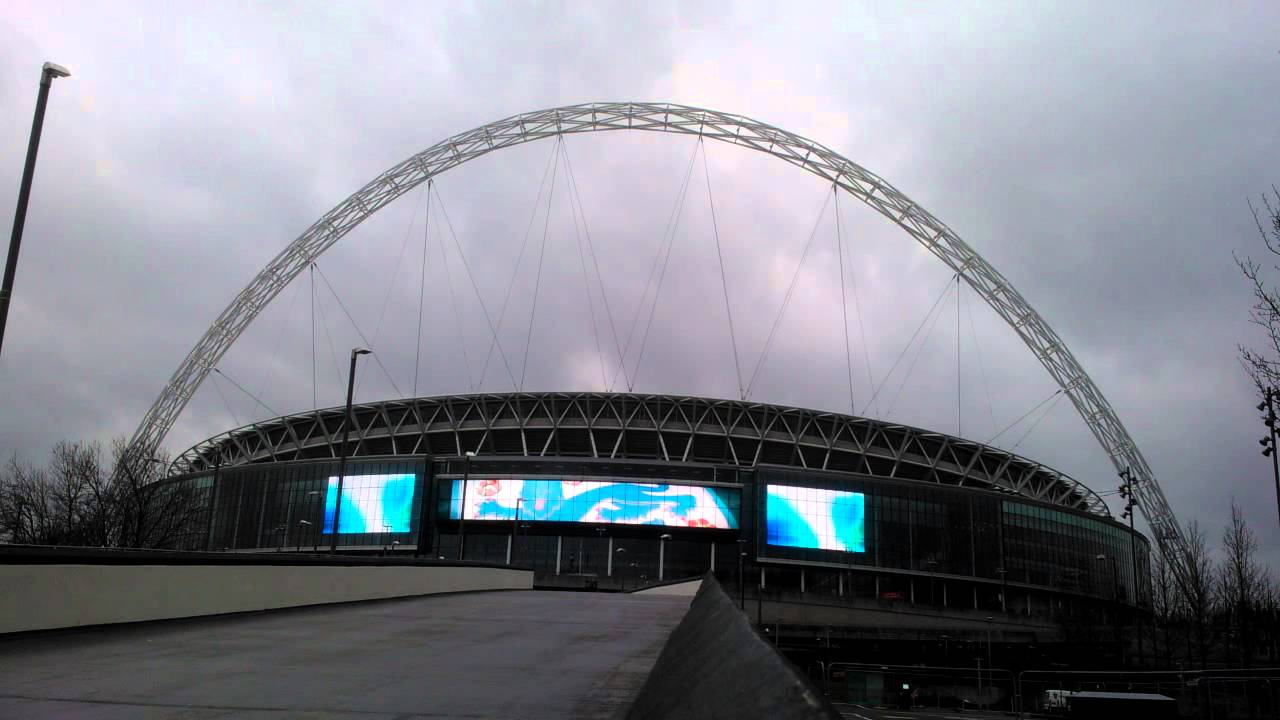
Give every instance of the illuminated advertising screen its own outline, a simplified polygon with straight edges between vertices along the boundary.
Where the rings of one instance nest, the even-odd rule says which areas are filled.
[[[851,552],[865,552],[865,499],[863,493],[780,485],[768,485],[766,506],[767,528],[766,540],[769,545]]]
[[[520,518],[535,521],[644,525],[720,529],[735,529],[739,527],[740,491],[732,488],[585,480],[535,479],[471,479],[467,482],[465,516],[467,520],[515,520],[517,504],[520,504]],[[463,508],[463,481],[454,479],[449,514],[450,519],[459,519]]]
[[[358,475],[345,477],[342,484],[342,503],[339,524],[339,534],[409,532],[415,487],[415,474]],[[338,478],[334,476],[329,478],[325,502],[324,533],[332,533],[337,502]]]

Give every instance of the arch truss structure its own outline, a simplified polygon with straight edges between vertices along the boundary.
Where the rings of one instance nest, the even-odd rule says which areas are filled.
[[[485,456],[575,457],[691,462],[751,468],[766,464],[997,490],[1100,515],[1109,515],[1105,502],[1093,491],[1061,472],[998,448],[913,427],[847,415],[753,402],[679,396],[583,392],[518,392],[402,399],[354,405],[348,429],[345,406],[321,409],[254,423],[212,438],[179,455],[174,464],[180,474],[255,463],[339,458],[344,430],[348,433],[349,457],[422,456],[460,456],[469,451]]]
[[[1003,276],[947,226],[880,177],[817,142],[746,117],[706,109],[663,103],[587,103],[519,114],[455,135],[395,165],[330,210],[268,263],[228,305],[178,367],[135,431],[130,446],[133,457],[149,457],[157,448],[204,379],[253,319],[298,275],[321,254],[375,212],[427,180],[454,167],[497,150],[537,140],[579,133],[633,130],[697,136],[766,153],[827,180],[889,219],[959,275],[1019,336],[1070,400],[1117,470],[1132,472],[1134,497],[1164,556],[1169,559],[1180,581],[1186,581],[1187,541],[1149,465],[1112,407],[1058,335]]]

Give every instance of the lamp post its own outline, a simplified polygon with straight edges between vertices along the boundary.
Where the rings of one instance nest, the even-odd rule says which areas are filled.
[[[1095,556],[1095,560],[1100,561],[1109,561],[1112,569],[1113,583],[1113,612],[1113,626],[1115,629],[1117,639],[1120,643],[1122,666],[1124,663],[1124,642],[1122,629],[1119,620],[1119,604],[1120,606],[1118,587],[1118,570],[1116,561],[1114,557],[1106,554],[1099,554]]]
[[[988,666],[989,679],[993,681],[993,675],[991,675],[993,667],[992,658],[991,625],[993,619],[991,616],[987,616],[985,620],[987,624],[987,634]]]
[[[1119,474],[1122,480],[1120,491],[1121,497],[1126,499],[1126,504],[1122,517],[1127,518],[1129,522],[1130,532],[1129,540],[1132,570],[1132,589],[1134,597],[1134,606],[1138,606],[1140,597],[1139,592],[1138,558],[1136,550],[1136,545],[1133,508],[1136,503],[1133,486],[1134,479],[1131,470],[1127,467]],[[1145,657],[1140,613],[1134,615],[1140,666],[1145,665]]]
[[[352,410],[352,405],[357,358],[361,355],[371,354],[370,350],[359,348],[353,348],[351,352],[343,429],[340,450],[339,469],[335,500],[335,511],[331,539],[330,554],[336,554],[337,540],[340,529],[340,515],[342,504],[342,494],[347,462],[347,445],[350,427],[353,423]]]
[[[1280,391],[1273,387],[1263,388],[1264,400],[1255,407],[1259,412],[1266,411],[1264,418],[1264,424],[1267,428],[1268,435],[1259,441],[1264,448],[1262,454],[1271,458],[1273,463],[1273,471],[1277,500],[1277,510],[1280,515],[1280,453],[1277,453],[1277,432],[1276,427],[1277,419],[1276,408],[1277,400],[1280,400]]]
[[[658,579],[661,582],[664,578],[665,542],[665,541],[671,539],[672,535],[665,533],[659,536],[660,545],[659,548],[659,556]]]
[[[526,500],[522,497],[516,498],[516,506],[513,521],[511,540],[511,550],[508,559],[508,565],[514,565],[516,554],[516,542],[518,537],[519,521],[522,503]]]
[[[313,525],[313,530],[311,531],[313,542],[313,553],[318,552],[318,546],[319,532]],[[307,492],[309,503],[318,502],[320,491],[318,490],[315,490]],[[312,501],[311,498],[315,498],[315,501]]]
[[[8,311],[15,280],[17,264],[38,151],[49,90],[53,79],[59,77],[70,77],[69,71],[58,65],[46,62],[42,67],[36,104],[22,177],[2,284],[0,288],[0,346],[2,346]]]
[[[476,454],[472,451],[466,451],[464,457],[464,470],[462,486],[462,497],[459,520],[459,541],[458,560],[463,560],[465,556],[465,529],[466,511],[467,493],[469,482],[469,475],[471,463]]]

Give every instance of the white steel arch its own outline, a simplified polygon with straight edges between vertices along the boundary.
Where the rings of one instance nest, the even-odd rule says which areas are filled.
[[[1069,398],[1118,471],[1128,468],[1133,474],[1134,495],[1162,553],[1170,560],[1180,581],[1186,578],[1187,544],[1176,519],[1149,466],[1116,413],[1057,334],[998,271],[968,245],[956,233],[886,181],[819,143],[746,117],[688,106],[658,103],[588,103],[518,114],[448,138],[390,168],[325,214],[279,254],[227,306],[179,366],[135,431],[129,446],[133,457],[149,457],[158,447],[197,388],[245,328],[283,288],[323,252],[375,212],[418,185],[458,165],[497,150],[540,139],[569,134],[615,130],[636,130],[694,135],[767,153],[830,181],[895,223],[962,277],[1020,337]]]

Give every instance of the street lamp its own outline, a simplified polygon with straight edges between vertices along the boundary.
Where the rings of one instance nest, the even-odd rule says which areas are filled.
[[[71,76],[64,67],[46,61],[42,67],[36,104],[16,209],[0,293],[0,346],[2,346],[7,317],[15,279],[20,247],[38,150],[49,91],[53,78]]]
[[[1101,561],[1109,561],[1111,565],[1113,578],[1113,608],[1112,612],[1113,626],[1116,633],[1117,639],[1120,643],[1122,665],[1124,661],[1124,641],[1122,628],[1119,619],[1119,610],[1120,606],[1118,576],[1118,564],[1113,556],[1105,554],[1097,554],[1094,560]]]
[[[1129,540],[1132,569],[1132,589],[1134,596],[1133,605],[1138,606],[1140,601],[1139,590],[1138,559],[1136,545],[1133,508],[1137,504],[1134,488],[1134,475],[1127,466],[1119,475],[1122,480],[1120,491],[1121,497],[1127,499],[1122,517],[1127,518],[1129,522],[1130,532]],[[1140,614],[1134,615],[1140,666],[1145,664],[1145,656],[1143,644],[1143,634]]]
[[[467,493],[469,482],[469,474],[472,460],[477,454],[472,451],[466,451],[464,457],[464,473],[462,485],[462,498],[459,521],[459,541],[458,560],[463,560],[465,553],[465,528]]]
[[[516,542],[518,535],[519,522],[521,506],[525,499],[519,496],[516,500],[516,506],[513,521],[511,540],[511,548],[508,559],[508,565],[514,564],[516,553]]]
[[[660,546],[659,558],[658,579],[661,582],[664,578],[664,562],[665,558],[664,554],[665,548],[665,541],[671,539],[672,535],[665,533],[659,536]]]
[[[1271,457],[1273,464],[1273,473],[1276,489],[1278,514],[1280,511],[1280,455],[1277,451],[1277,432],[1276,427],[1277,421],[1276,404],[1280,397],[1280,391],[1273,387],[1263,388],[1264,401],[1257,405],[1256,409],[1261,413],[1265,408],[1264,424],[1267,428],[1267,435],[1259,442],[1263,446],[1262,455]]]
[[[313,553],[318,552],[318,544],[319,534],[318,529],[313,529],[311,533],[313,540]],[[317,503],[320,494],[319,490],[308,491],[307,495],[309,499],[308,502],[311,503],[310,498],[315,497]]]
[[[338,481],[336,490],[334,519],[331,537],[331,543],[330,554],[336,553],[337,540],[340,529],[340,515],[342,504],[342,496],[347,460],[347,444],[350,426],[353,424],[352,405],[357,358],[361,355],[371,354],[370,350],[354,347],[351,351],[343,429],[340,450]]]

